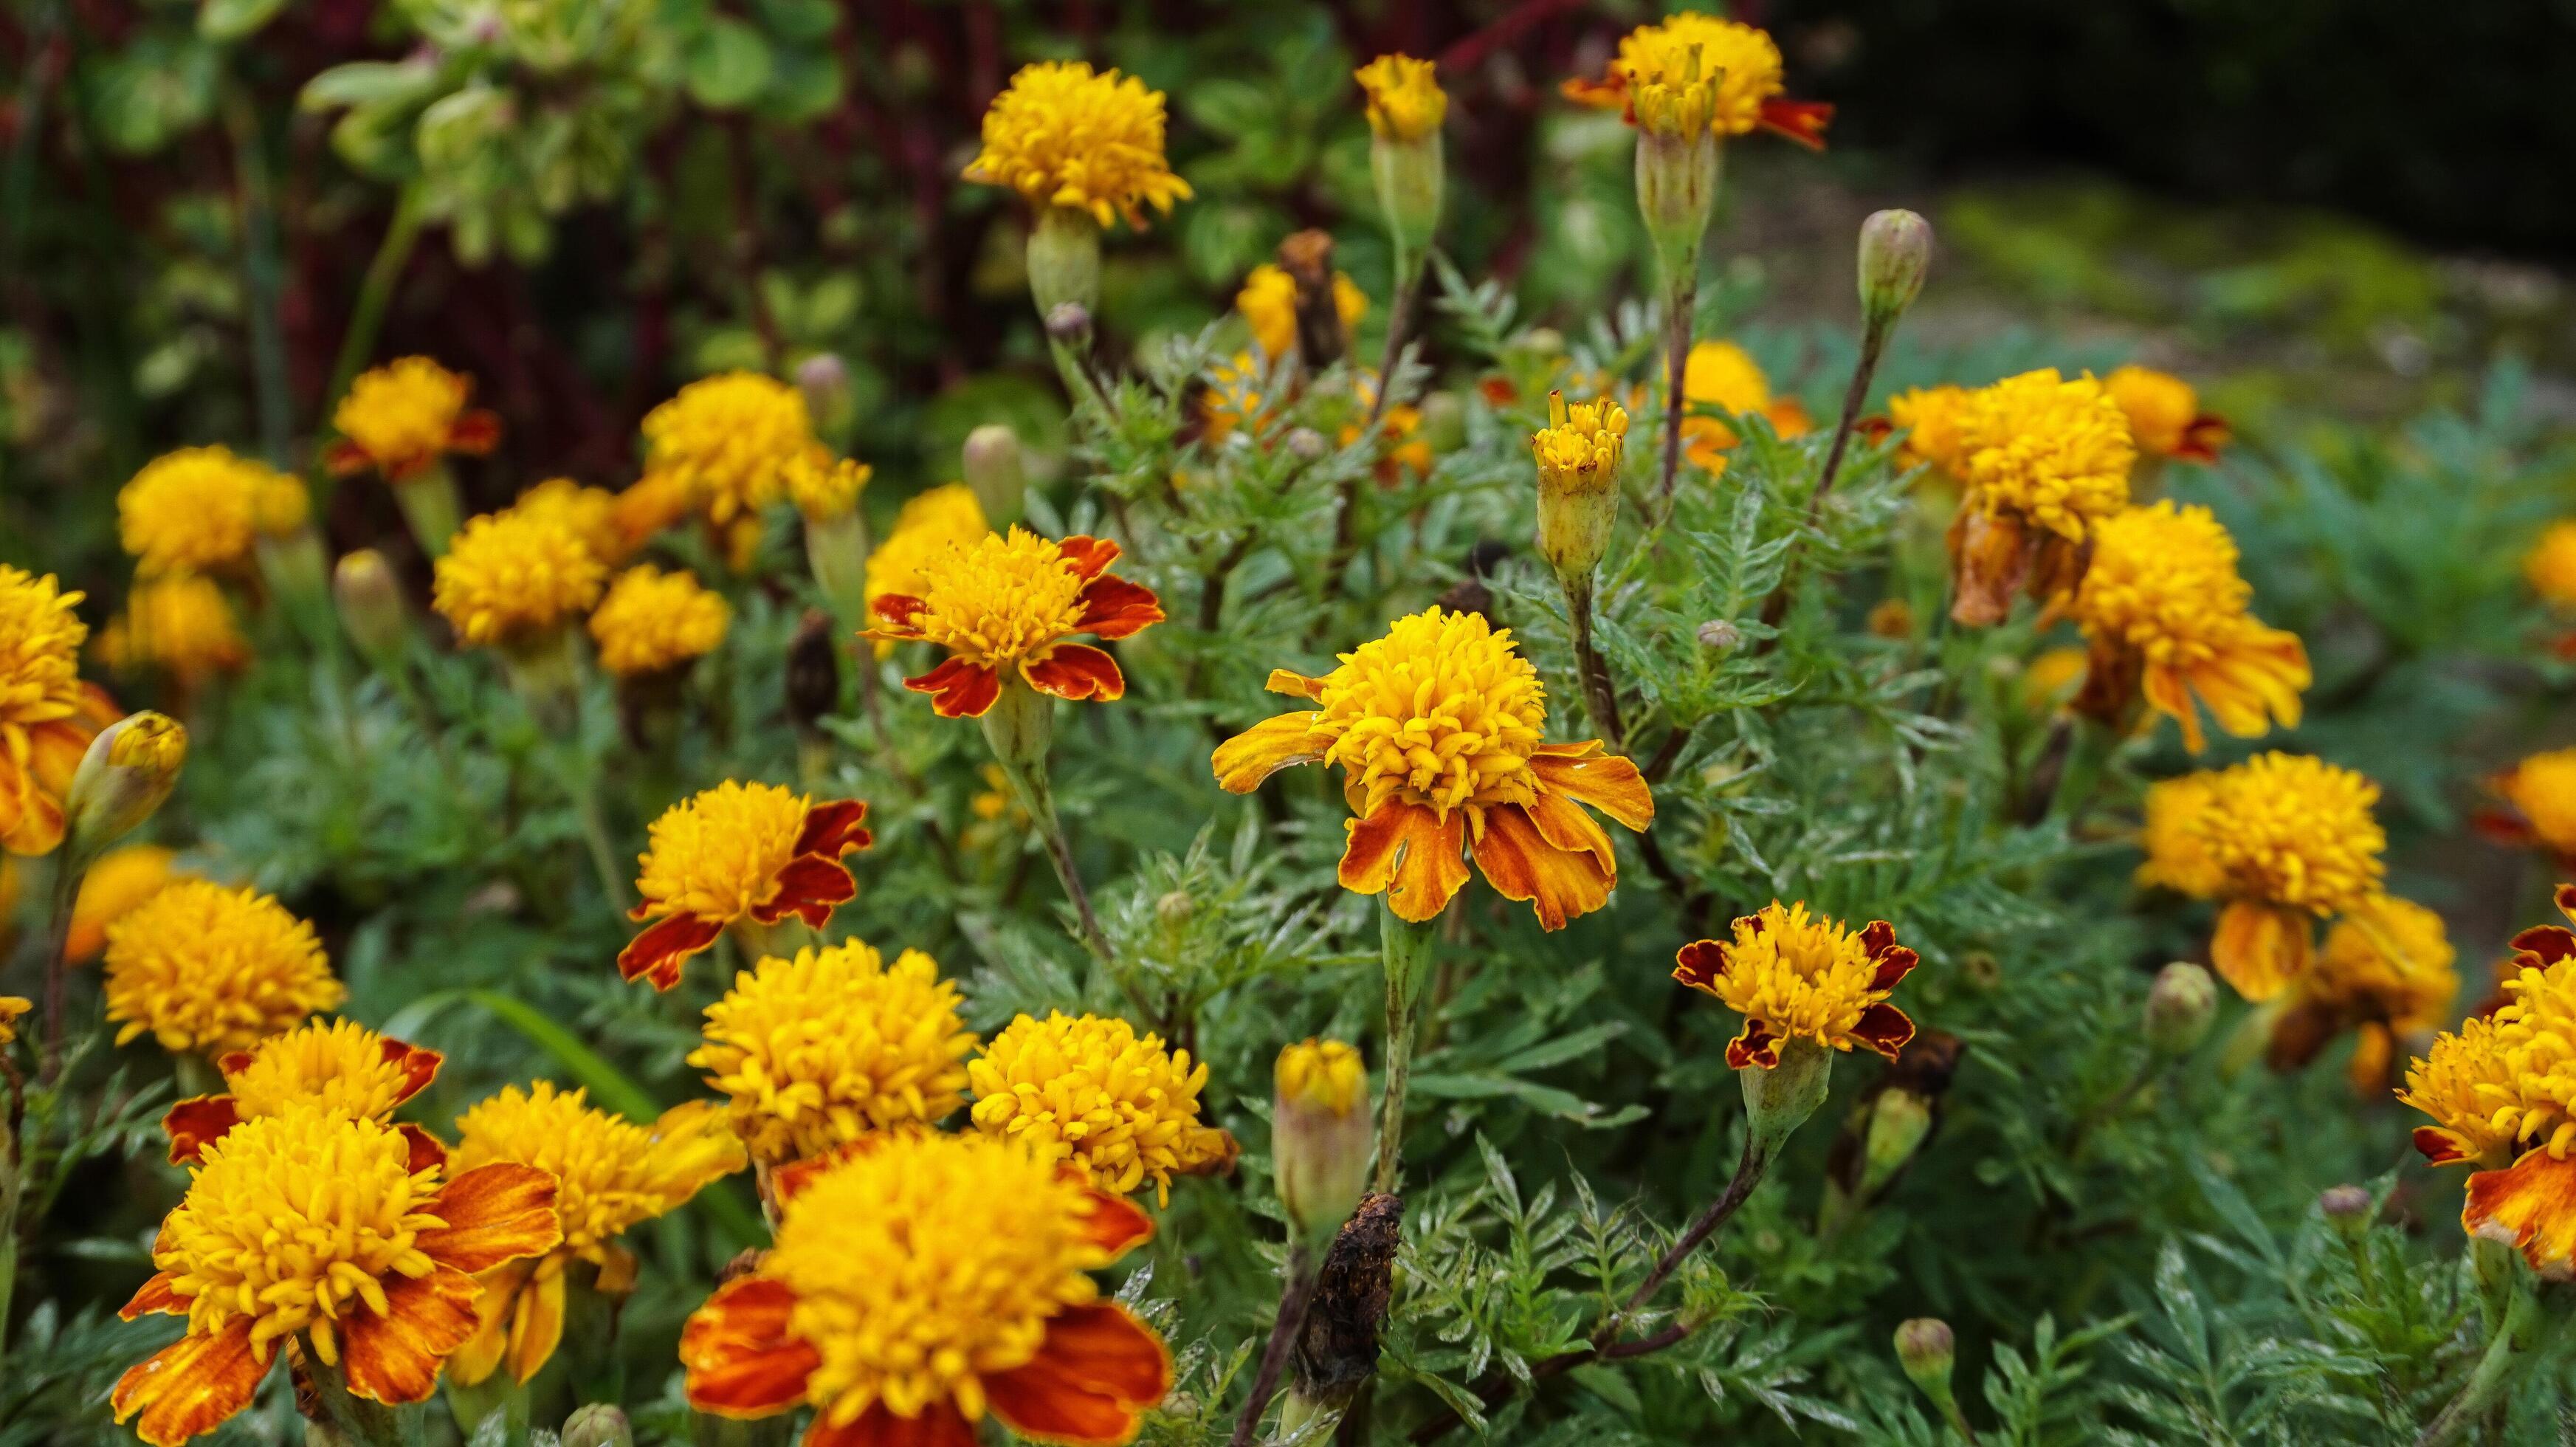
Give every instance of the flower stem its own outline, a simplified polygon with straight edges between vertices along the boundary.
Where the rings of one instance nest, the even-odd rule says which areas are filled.
[[[79,888],[89,866],[88,850],[78,851],[68,839],[59,854],[49,925],[44,996],[45,1017],[39,1083],[51,1087],[62,1068],[68,937]]]
[[[1314,1295],[1319,1265],[1314,1250],[1303,1244],[1292,1245],[1280,1303],[1256,1373],[1251,1392],[1236,1421],[1228,1447],[1251,1447],[1266,1409],[1277,1388],[1292,1349],[1302,1328]]]
[[[2527,1282],[2517,1280],[2488,1346],[2460,1392],[2419,1436],[2415,1447],[2440,1447],[2454,1439],[2465,1426],[2503,1400],[2506,1393],[2525,1367],[2537,1358],[2547,1328],[2536,1295]]]
[[[1114,956],[1079,874],[1069,840],[1053,802],[1046,757],[1051,743],[1054,700],[1013,679],[981,719],[986,738],[1011,788],[1029,814],[1061,884],[1076,911],[1081,941],[1104,966],[1112,963]]]
[[[1385,1089],[1378,1137],[1373,1190],[1393,1195],[1399,1181],[1406,1098],[1421,987],[1428,975],[1435,939],[1434,923],[1406,921],[1382,898],[1380,911],[1386,994],[1386,1036],[1384,1046]]]
[[[355,1447],[420,1447],[425,1440],[424,1414],[418,1406],[393,1407],[353,1395],[340,1367],[323,1364],[309,1351],[305,1352],[308,1379],[331,1424]]]
[[[1574,651],[1586,709],[1594,728],[1616,755],[1629,752],[1614,683],[1594,641],[1594,579],[1588,574],[1576,580],[1559,576],[1568,611]]]
[[[425,197],[423,183],[416,179],[400,190],[392,220],[367,270],[324,399],[325,407],[335,407],[373,350],[389,302],[417,240],[424,219]]]
[[[1669,519],[1675,506],[1677,474],[1682,452],[1682,424],[1686,410],[1684,390],[1687,359],[1691,347],[1697,285],[1696,269],[1677,269],[1669,284],[1666,350],[1666,394],[1659,490],[1663,516]]]

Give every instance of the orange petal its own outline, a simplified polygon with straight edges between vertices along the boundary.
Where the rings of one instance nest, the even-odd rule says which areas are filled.
[[[218,1094],[194,1097],[177,1102],[165,1115],[162,1124],[169,1142],[168,1160],[172,1165],[186,1165],[196,1163],[203,1147],[219,1139],[241,1121],[231,1095]]]
[[[1623,109],[1627,102],[1627,91],[1624,77],[1612,69],[1600,80],[1569,78],[1560,83],[1560,93],[1575,104],[1597,109]]]
[[[192,1298],[177,1295],[171,1288],[176,1273],[164,1270],[157,1272],[140,1287],[134,1296],[119,1312],[120,1318],[131,1321],[147,1314],[188,1315]]]
[[[811,805],[793,851],[796,855],[817,854],[829,859],[838,859],[853,851],[869,849],[873,841],[871,832],[864,827],[868,806],[861,800],[826,800]]]
[[[566,1299],[566,1279],[559,1260],[539,1263],[528,1286],[518,1293],[508,1329],[506,1362],[514,1379],[523,1385],[530,1381],[558,1349],[564,1326]]]
[[[1171,1358],[1158,1338],[1122,1308],[1108,1303],[1072,1307],[1050,1320],[1039,1353],[1024,1366],[983,1378],[995,1415],[1017,1432],[1058,1443],[1123,1444],[1133,1436],[1140,1411],[1159,1402],[1171,1386]]]
[[[1603,906],[1616,877],[1590,853],[1561,850],[1549,843],[1524,809],[1509,805],[1487,810],[1484,832],[1472,843],[1475,863],[1495,889],[1509,899],[1530,901],[1544,930],[1562,929],[1568,920]]]
[[[1122,551],[1120,545],[1112,540],[1083,535],[1075,535],[1060,540],[1057,544],[1060,555],[1073,564],[1076,575],[1088,581],[1097,578],[1113,564]]]
[[[1303,697],[1319,702],[1324,686],[1322,679],[1296,673],[1286,669],[1273,669],[1265,684],[1265,691]]]
[[[1153,591],[1143,585],[1113,576],[1102,576],[1087,585],[1080,596],[1083,608],[1073,631],[1088,632],[1106,641],[1128,637],[1167,617]]]
[[[801,1447],[976,1447],[979,1440],[976,1430],[951,1403],[941,1403],[912,1418],[898,1417],[880,1403],[871,1407],[846,1425],[834,1426],[818,1415],[801,1439]]]
[[[408,1168],[414,1175],[426,1170],[443,1168],[447,1160],[447,1148],[424,1128],[416,1124],[405,1122],[397,1125],[396,1129],[405,1139],[409,1148]]]
[[[486,409],[473,409],[460,414],[450,428],[446,444],[449,451],[477,456],[487,454],[497,445],[500,435],[500,423],[496,414]]]
[[[1000,679],[995,670],[953,656],[926,674],[905,680],[906,689],[932,695],[936,715],[946,718],[980,717],[991,708],[999,695]]]
[[[510,1322],[517,1296],[536,1266],[532,1260],[517,1260],[494,1268],[477,1277],[479,1292],[476,1303],[477,1326],[474,1335],[448,1355],[447,1373],[454,1382],[474,1387],[494,1375],[507,1352]]]
[[[863,636],[893,640],[920,636],[915,619],[926,606],[924,600],[914,596],[888,593],[877,598],[872,605],[874,613],[888,625],[888,629],[864,631]]]
[[[804,1402],[808,1378],[821,1362],[816,1349],[788,1334],[796,1297],[784,1284],[755,1275],[740,1277],[720,1287],[686,1322],[679,1346],[679,1357],[685,1369],[685,1397],[693,1408],[733,1418],[757,1418],[785,1411]]]
[[[1636,764],[1626,757],[1595,754],[1600,745],[1595,743],[1541,746],[1530,759],[1531,770],[1552,791],[1597,809],[1633,832],[1643,832],[1653,821],[1655,804]]]
[[[723,922],[682,913],[664,919],[638,935],[618,954],[617,963],[622,977],[629,983],[648,976],[657,990],[669,990],[678,984],[685,959],[710,946],[722,931]]]
[[[2212,960],[2219,973],[2249,1001],[2260,1002],[2275,998],[2309,967],[2313,942],[2309,918],[2301,912],[2248,900],[2233,900],[2221,911],[2212,943]]]
[[[1436,917],[1469,876],[1462,854],[1465,832],[1464,812],[1453,813],[1445,823],[1430,808],[1388,800],[1367,817],[1351,821],[1345,854],[1339,864],[1338,879],[1343,888],[1359,894],[1389,894],[1389,905],[1400,918],[1420,922]]]
[[[473,1276],[463,1271],[444,1267],[420,1278],[393,1276],[384,1282],[389,1311],[381,1314],[363,1308],[343,1316],[340,1323],[341,1361],[351,1394],[390,1406],[424,1401],[433,1393],[442,1361],[475,1335],[478,1322],[476,1303],[482,1291]]]
[[[755,906],[750,913],[757,922],[771,925],[793,912],[818,931],[828,923],[834,907],[857,897],[857,885],[849,870],[837,861],[817,855],[805,855],[792,859],[778,874],[778,893],[767,903]]]
[[[2432,1126],[2418,1126],[2412,1133],[2412,1143],[2430,1165],[2452,1164],[2473,1159],[2473,1152],[2466,1138],[2448,1129]]]
[[[1116,701],[1124,696],[1125,681],[1114,659],[1104,651],[1085,644],[1058,644],[1046,658],[1023,666],[1020,674],[1030,686],[1044,693],[1070,700]]]
[[[1324,751],[1310,742],[1314,711],[1300,711],[1275,716],[1221,743],[1212,754],[1212,769],[1221,787],[1234,794],[1249,793],[1276,772],[1288,767],[1320,761]]]
[[[2470,1234],[2516,1247],[2543,1279],[2566,1280],[2576,1277],[2576,1158],[2557,1158],[2545,1148],[2530,1150],[2506,1170],[2477,1172],[2469,1177],[2461,1225]]]
[[[249,1404],[268,1365],[254,1353],[250,1340],[254,1318],[236,1315],[223,1331],[210,1335],[186,1335],[125,1372],[110,1395],[116,1421],[122,1423],[141,1414],[135,1425],[138,1436],[153,1447],[173,1447],[213,1430]]]
[[[1762,127],[1816,150],[1824,149],[1823,133],[1835,113],[1831,103],[1805,102],[1775,97],[1761,102],[1759,121]]]
[[[438,1051],[387,1038],[382,1042],[383,1060],[401,1067],[405,1076],[405,1081],[396,1102],[407,1100],[432,1083],[443,1062],[443,1055]]]
[[[1556,849],[1590,854],[1603,871],[1615,877],[1616,859],[1609,837],[1588,812],[1563,794],[1542,791],[1526,807],[1527,813],[1543,839]]]
[[[1126,1198],[1105,1192],[1090,1192],[1093,1209],[1085,1223],[1084,1235],[1114,1258],[1150,1239],[1154,1232],[1153,1222],[1142,1209]]]
[[[447,1224],[418,1234],[417,1247],[439,1263],[471,1275],[516,1258],[540,1255],[562,1244],[562,1230],[556,1214],[557,1182],[551,1173],[518,1163],[496,1162],[457,1175],[432,1201],[431,1212]]]

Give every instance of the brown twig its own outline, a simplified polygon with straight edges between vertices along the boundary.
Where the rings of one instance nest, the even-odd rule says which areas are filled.
[[[1252,1447],[1261,1420],[1279,1384],[1315,1294],[1317,1270],[1310,1251],[1301,1245],[1292,1247],[1288,1276],[1283,1286],[1279,1308],[1261,1358],[1248,1400],[1240,1411],[1228,1447]]]
[[[1683,275],[1675,285],[1667,320],[1666,399],[1659,490],[1664,519],[1670,520],[1677,505],[1676,490],[1678,469],[1682,452],[1682,424],[1687,407],[1684,392],[1687,359],[1691,345],[1697,284],[1696,275]]]

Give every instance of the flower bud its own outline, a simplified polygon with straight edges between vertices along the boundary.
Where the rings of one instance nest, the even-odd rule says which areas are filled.
[[[560,1447],[632,1447],[633,1439],[630,1423],[625,1413],[615,1404],[594,1402],[579,1407],[566,1419],[559,1437]]]
[[[2348,1239],[2356,1239],[2366,1232],[2374,1212],[2375,1203],[2370,1191],[2358,1185],[2344,1184],[2329,1188],[2320,1194],[2318,1205],[2327,1222]]]
[[[1088,335],[1089,313],[1097,308],[1100,278],[1100,225],[1089,212],[1073,207],[1050,205],[1043,208],[1027,243],[1026,258],[1031,290],[1038,311],[1052,333],[1056,330],[1058,309],[1070,304],[1083,314],[1079,332]]]
[[[2150,1049],[2158,1055],[2170,1057],[2185,1055],[2197,1047],[2210,1030],[2217,1004],[2217,992],[2210,972],[2196,964],[2177,962],[2166,965],[2156,978],[2143,1008],[2141,1031]]]
[[[335,569],[332,588],[341,623],[360,652],[380,667],[400,654],[409,638],[410,620],[400,586],[384,556],[373,549],[359,549],[341,557]]]
[[[1614,401],[1568,405],[1560,392],[1550,392],[1550,426],[1533,435],[1532,447],[1538,475],[1537,544],[1567,588],[1586,587],[1609,543],[1619,504],[1618,478],[1629,417]]]
[[[1720,183],[1720,148],[1711,123],[1718,98],[1718,75],[1700,76],[1695,53],[1683,73],[1635,85],[1631,97],[1637,128],[1635,183],[1641,216],[1653,245],[1668,293],[1696,275],[1699,252]]]
[[[1053,342],[1068,346],[1078,346],[1089,339],[1092,324],[1090,309],[1076,302],[1061,302],[1044,312],[1045,331]]]
[[[1300,426],[1292,429],[1286,436],[1285,444],[1292,455],[1302,461],[1313,462],[1327,455],[1331,449],[1331,444],[1319,431],[1310,427]]]
[[[91,742],[74,773],[65,798],[67,858],[85,861],[148,819],[170,797],[187,754],[187,732],[182,725],[164,714],[146,711],[129,715],[103,729]]]
[[[1367,1071],[1356,1049],[1342,1042],[1310,1039],[1283,1049],[1274,1070],[1273,1154],[1277,1188],[1295,1238],[1318,1246],[1337,1232],[1363,1194],[1373,1159],[1373,1134],[1369,1111]]]
[[[1932,231],[1925,219],[1910,210],[1894,209],[1875,212],[1864,221],[1859,238],[1859,289],[1866,325],[1875,330],[1889,325],[1909,307],[1921,290],[1932,251]]]
[[[1772,1154],[1823,1103],[1829,1091],[1833,1050],[1811,1039],[1795,1038],[1780,1045],[1777,1063],[1767,1068],[1754,1063],[1736,1071],[1744,1095],[1747,1119],[1756,1149]]]
[[[1741,644],[1743,635],[1739,627],[1730,620],[1716,619],[1702,622],[1695,631],[1695,637],[1700,645],[1715,652],[1723,653],[1731,651]]]
[[[1172,890],[1159,897],[1155,907],[1158,920],[1166,926],[1176,928],[1186,924],[1194,917],[1196,910],[1194,897],[1184,890]]]
[[[1441,129],[1447,103],[1431,62],[1392,53],[1378,58],[1354,74],[1367,96],[1367,117],[1372,131],[1371,168],[1376,191],[1394,239],[1400,272],[1406,260],[1424,255],[1435,232],[1443,199],[1445,167]]]
[[[846,417],[851,401],[850,370],[845,360],[834,352],[818,352],[798,363],[794,371],[794,382],[806,401],[810,415],[828,429]]]
[[[1912,1318],[1900,1324],[1894,1335],[1895,1352],[1906,1375],[1935,1403],[1945,1402],[1951,1396],[1951,1379],[1955,1357],[1955,1338],[1951,1327],[1940,1318]]]
[[[962,474],[992,528],[1003,528],[1020,516],[1026,488],[1026,468],[1023,450],[1017,436],[1008,426],[986,423],[970,431],[962,447]]]

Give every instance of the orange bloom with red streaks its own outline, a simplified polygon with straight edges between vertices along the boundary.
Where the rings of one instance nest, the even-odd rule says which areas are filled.
[[[1114,659],[1103,649],[1066,640],[1086,633],[1105,641],[1127,638],[1166,617],[1152,590],[1108,572],[1121,550],[1115,542],[1080,535],[1053,542],[1014,526],[1007,535],[987,534],[968,543],[952,544],[922,563],[919,596],[889,592],[873,601],[881,626],[862,635],[875,640],[928,641],[949,651],[948,659],[926,674],[904,680],[907,688],[930,695],[941,718],[981,717],[1012,679],[1062,699],[1114,701],[1124,696],[1125,680]]]
[[[472,378],[450,371],[428,357],[410,356],[359,374],[335,411],[333,425],[343,436],[325,452],[326,465],[335,473],[344,475],[375,467],[390,481],[401,482],[426,471],[448,453],[487,454],[499,442],[498,418],[488,410],[469,408]]]
[[[1437,916],[1468,878],[1468,858],[1504,897],[1529,903],[1549,931],[1604,905],[1617,879],[1612,840],[1583,806],[1599,810],[1634,832],[1649,827],[1655,806],[1634,762],[1602,753],[1599,741],[1545,744],[1545,688],[1506,630],[1495,632],[1482,615],[1433,608],[1391,624],[1388,634],[1340,657],[1340,666],[1320,679],[1274,670],[1270,690],[1304,696],[1317,706],[1273,717],[1219,746],[1211,760],[1217,779],[1228,792],[1247,793],[1282,768],[1316,761],[1341,767],[1352,813],[1338,882],[1353,893],[1384,894],[1397,916],[1419,922]]]
[[[1598,80],[1569,79],[1560,86],[1567,99],[1592,108],[1620,110],[1630,125],[1638,125],[1638,102],[1643,92],[1704,81],[1713,82],[1715,95],[1708,108],[1710,129],[1722,140],[1763,128],[1819,151],[1834,108],[1828,104],[1786,99],[1782,52],[1766,31],[1734,21],[1685,11],[1628,33]]]
[[[249,1049],[226,1053],[216,1061],[227,1091],[180,1100],[163,1116],[172,1165],[197,1165],[206,1149],[246,1121],[281,1114],[298,1105],[314,1104],[338,1113],[392,1126],[391,1113],[431,1083],[444,1060],[440,1052],[386,1037],[348,1020],[313,1021]],[[422,1128],[407,1123],[393,1126],[409,1143],[413,1171],[429,1169],[445,1161],[445,1148]]]
[[[476,1327],[477,1275],[510,1260],[542,1254],[561,1242],[553,1177],[524,1165],[494,1164],[447,1179],[441,1165],[415,1170],[403,1135],[376,1121],[302,1101],[275,1115],[245,1122],[205,1149],[183,1201],[165,1219],[152,1254],[157,1270],[120,1313],[127,1319],[157,1312],[187,1317],[187,1333],[125,1373],[110,1396],[117,1422],[133,1420],[143,1442],[171,1447],[211,1431],[247,1407],[284,1341],[317,1370],[335,1370],[353,1397],[392,1406],[424,1401],[433,1393],[445,1359],[468,1340]]]
[[[1726,1049],[1729,1068],[1774,1067],[1782,1044],[1803,1039],[1841,1052],[1862,1045],[1892,1060],[1916,1032],[1912,1020],[1886,999],[1917,963],[1916,951],[1896,944],[1893,926],[1876,920],[1857,933],[1838,921],[1809,913],[1805,903],[1785,907],[1776,900],[1755,914],[1735,919],[1730,941],[1703,939],[1678,950],[1673,979],[1714,998],[1745,1017],[1743,1031]]]
[[[765,927],[793,914],[820,930],[835,907],[856,897],[856,882],[840,859],[872,845],[864,801],[815,801],[778,785],[728,781],[674,806],[652,825],[637,885],[643,901],[629,913],[632,920],[658,920],[627,945],[617,959],[624,979],[648,978],[659,991],[675,987],[687,958],[711,945],[727,926],[746,919]]]
[[[988,1415],[1028,1440],[1076,1444],[1125,1444],[1170,1389],[1173,1363],[1161,1341],[1121,1305],[1103,1299],[1091,1275],[1152,1235],[1145,1213],[1015,1141],[919,1131],[868,1137],[826,1159],[780,1172],[773,1182],[781,1214],[775,1245],[750,1272],[722,1285],[690,1319],[680,1340],[687,1401],[699,1411],[745,1420],[813,1408],[804,1447],[974,1447]]]

